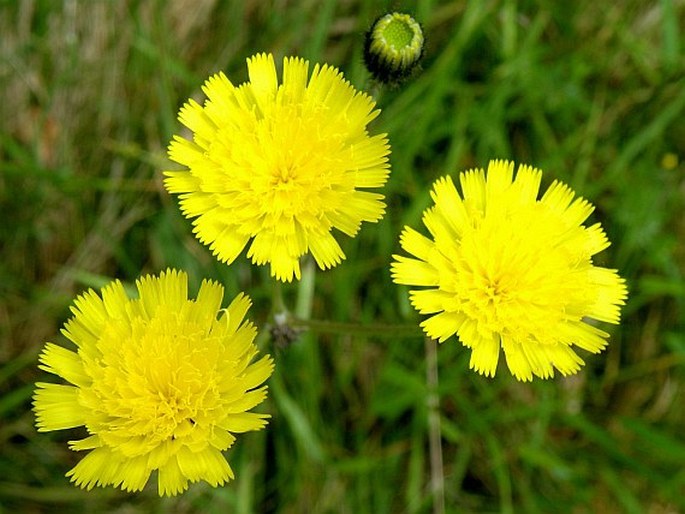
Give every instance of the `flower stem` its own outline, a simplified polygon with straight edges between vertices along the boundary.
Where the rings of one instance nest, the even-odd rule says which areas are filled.
[[[310,319],[315,286],[315,281],[316,271],[313,260],[311,258],[307,258],[303,263],[302,268],[302,276],[299,284],[295,308],[295,316],[302,319]]]
[[[436,341],[425,336],[426,366],[427,396],[428,420],[428,429],[430,460],[431,480],[431,490],[433,497],[433,514],[445,514],[444,480],[439,405],[439,397],[437,392],[438,384],[438,377]]]
[[[293,328],[299,328],[319,333],[342,334],[349,334],[373,336],[380,336],[398,338],[412,338],[421,337],[423,333],[417,325],[401,324],[370,324],[366,325],[357,323],[338,322],[323,320],[303,319],[292,317],[288,321]]]
[[[272,299],[273,300],[272,307],[272,313],[275,315],[288,312],[287,311],[283,295],[282,285],[279,280],[273,280]]]

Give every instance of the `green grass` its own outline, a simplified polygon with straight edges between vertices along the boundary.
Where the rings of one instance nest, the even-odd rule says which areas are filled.
[[[58,2],[0,1],[0,389],[0,512],[252,512],[429,513],[441,502],[431,492],[431,477],[443,480],[445,512],[685,512],[685,413],[685,288],[684,284],[685,80],[685,6],[676,0],[607,2],[493,1],[284,1]],[[230,267],[220,264],[192,236],[189,223],[160,184],[167,142],[180,128],[175,112],[209,74],[223,69],[235,83],[246,79],[245,58],[259,51],[297,55],[338,66],[357,87],[375,91],[382,111],[372,130],[389,134],[393,150],[386,218],[342,243],[348,261],[332,271],[314,273],[314,295],[298,284],[283,287],[287,306],[318,319],[342,323],[417,323],[403,288],[392,285],[387,267],[403,224],[418,226],[431,184],[437,177],[506,157],[543,168],[545,182],[560,178],[598,207],[591,219],[602,222],[613,244],[596,261],[619,269],[630,285],[630,301],[605,353],[587,357],[587,365],[578,376],[528,384],[516,383],[504,368],[491,380],[468,371],[468,351],[453,339],[437,348],[439,384],[427,385],[425,344],[420,336],[331,331],[305,334],[290,347],[273,350],[277,363],[265,409],[273,416],[266,431],[243,435],[228,455],[237,479],[221,489],[199,486],[177,499],[157,499],[154,487],[132,496],[109,488],[85,492],[70,485],[63,475],[77,460],[65,445],[73,433],[37,434],[29,404],[34,382],[46,376],[36,368],[36,356],[45,340],[57,341],[74,294],[117,277],[129,283],[141,274],[173,266],[188,270],[195,289],[204,277],[221,280],[230,296],[245,290],[256,302],[250,316],[262,327],[271,309],[272,288],[266,269],[251,267],[243,255]],[[370,22],[389,7],[411,9],[428,33],[423,72],[404,87],[375,89],[361,63],[362,36]],[[439,401],[443,472],[432,471],[428,403],[433,394]]]

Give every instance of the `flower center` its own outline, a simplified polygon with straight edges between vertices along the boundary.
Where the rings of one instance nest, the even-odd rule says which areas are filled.
[[[219,399],[215,389],[217,356],[220,352],[219,341],[207,334],[196,323],[181,321],[174,315],[163,313],[150,320],[133,319],[128,334],[123,333],[125,322],[116,323],[103,333],[98,345],[102,355],[94,369],[91,391],[86,396],[100,414],[101,425],[88,428],[91,432],[99,434],[104,440],[135,436],[158,442],[176,439],[186,434],[216,406]]]
[[[289,190],[296,186],[297,171],[291,166],[281,164],[276,167],[270,178],[269,185],[276,190]]]
[[[495,333],[502,335],[515,335],[518,339],[530,337],[559,321],[552,314],[561,317],[565,315],[566,307],[576,294],[570,289],[572,271],[563,255],[568,249],[554,248],[544,236],[548,231],[549,220],[537,212],[538,221],[533,221],[530,216],[510,215],[507,223],[486,217],[479,226],[467,232],[461,242],[461,256],[455,262],[455,271],[453,288],[464,313],[478,322],[479,332],[485,336]],[[532,231],[542,237],[529,237]]]
[[[486,286],[485,291],[486,296],[492,304],[498,304],[503,298],[503,290],[499,283],[496,279],[490,279],[489,284]]]
[[[340,135],[332,132],[326,123],[326,114],[321,107],[312,106],[298,109],[273,103],[269,116],[258,121],[255,132],[256,136],[253,142],[256,148],[252,155],[261,155],[260,159],[250,163],[251,170],[249,189],[254,204],[259,206],[259,215],[263,216],[261,223],[280,223],[283,217],[289,219],[296,218],[300,221],[317,219],[331,207],[330,197],[326,197],[325,191],[338,187],[336,183],[344,178],[344,161],[340,154],[346,150]]]

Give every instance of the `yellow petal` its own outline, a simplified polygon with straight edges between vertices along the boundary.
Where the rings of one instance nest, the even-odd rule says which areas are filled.
[[[500,350],[500,343],[498,337],[494,336],[490,338],[483,338],[472,345],[469,367],[482,375],[493,377],[496,371]]]
[[[87,414],[79,404],[79,391],[77,387],[56,384],[37,382],[33,400],[33,407],[36,414],[36,424],[39,432],[58,430],[77,427],[86,424]]]

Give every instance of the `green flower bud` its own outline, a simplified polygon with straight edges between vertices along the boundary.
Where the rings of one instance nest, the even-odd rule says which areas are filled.
[[[370,28],[366,35],[364,50],[364,60],[367,68],[374,78],[383,83],[395,84],[401,82],[407,78],[416,70],[423,55],[424,43],[423,31],[419,23],[407,14],[395,12],[379,17]]]

